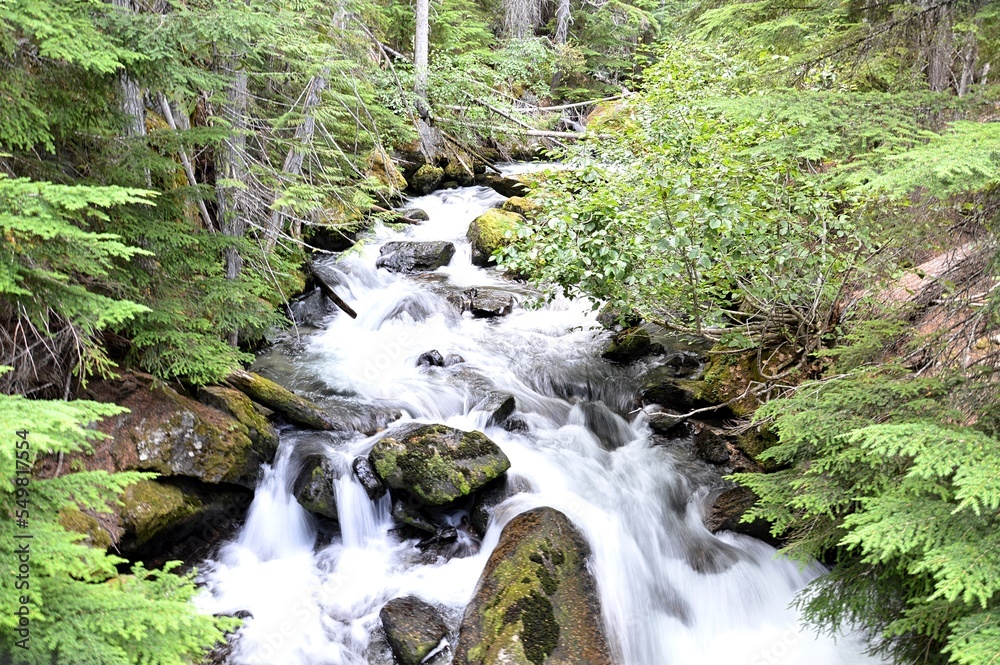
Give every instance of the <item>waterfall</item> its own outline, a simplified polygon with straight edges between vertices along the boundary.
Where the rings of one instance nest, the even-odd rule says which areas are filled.
[[[611,364],[599,358],[605,338],[588,303],[559,299],[539,309],[520,308],[502,319],[478,319],[459,314],[447,297],[470,287],[503,289],[526,301],[530,294],[491,271],[473,267],[465,234],[469,221],[502,199],[483,187],[438,192],[407,203],[428,211],[431,220],[400,232],[379,226],[369,244],[326,267],[359,317],[333,316],[292,355],[279,349],[260,359],[262,371],[360,423],[409,419],[484,431],[512,460],[507,480],[527,489],[498,505],[481,543],[466,535],[452,557],[423,551],[396,529],[387,497],[372,502],[351,470],[351,460],[366,454],[380,435],[284,432],[275,464],[266,468],[242,532],[202,567],[200,606],[207,612],[249,611],[230,658],[231,665],[330,665],[393,662],[384,642],[377,637],[380,608],[393,597],[412,594],[450,610],[449,620],[456,626],[504,525],[517,514],[538,506],[551,506],[567,514],[589,542],[607,631],[622,665],[844,665],[870,662],[853,636],[819,637],[805,627],[790,604],[795,594],[824,570],[817,564],[805,566],[779,558],[771,546],[737,533],[710,534],[702,522],[706,496],[721,483],[716,472],[680,448],[655,445],[643,419],[630,418],[638,368]],[[302,451],[318,446],[335,470],[339,529],[327,536],[293,498],[292,487],[301,466]],[[402,239],[453,241],[458,249],[450,265],[430,273],[400,276],[374,267],[382,243]],[[488,426],[487,414],[477,409],[469,386],[483,380],[514,396],[527,432]],[[463,360],[447,367],[418,367],[418,357],[431,349]],[[432,662],[448,663],[446,652]]]

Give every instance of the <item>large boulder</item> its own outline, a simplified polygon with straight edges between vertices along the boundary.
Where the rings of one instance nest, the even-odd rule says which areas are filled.
[[[111,460],[95,461],[109,470],[133,470],[154,471],[165,476],[185,476],[209,483],[232,483],[254,488],[260,465],[269,459],[254,443],[246,426],[228,414],[183,396],[171,387],[154,382],[152,378],[134,376],[130,390],[114,395],[116,403],[129,409],[128,413],[103,420],[97,427],[111,437],[110,446],[98,449],[99,457],[109,456]]]
[[[416,192],[423,194],[429,194],[437,189],[444,177],[444,170],[438,167],[425,164],[418,169],[410,179],[410,187]]]
[[[637,360],[650,353],[652,346],[651,338],[648,332],[641,327],[632,327],[617,333],[613,337],[609,345],[602,354],[603,357],[614,362],[627,363]]]
[[[466,609],[453,662],[457,665],[483,665],[501,663],[512,665],[611,665],[612,660],[603,625],[596,583],[586,564],[590,555],[589,546],[569,519],[556,509],[542,507],[518,515],[505,526],[480,578],[475,595]]]
[[[444,169],[444,179],[448,181],[453,181],[460,186],[470,186],[474,184],[475,180],[475,175],[473,171],[473,161],[467,154],[460,157],[456,156],[450,159]]]
[[[325,517],[332,520],[338,520],[336,496],[333,484],[337,476],[337,471],[326,456],[315,455],[306,460],[293,488],[294,496],[302,507],[311,512]]]
[[[476,318],[493,318],[505,316],[511,313],[518,303],[517,298],[509,292],[490,288],[474,288],[465,290],[461,293],[455,293],[448,296],[448,300],[462,312],[468,311]]]
[[[437,648],[448,633],[448,628],[437,609],[420,599],[413,596],[391,599],[380,611],[380,619],[392,652],[400,665],[419,665]]]
[[[247,427],[249,436],[262,458],[269,463],[273,460],[279,441],[278,434],[269,421],[245,394],[237,390],[221,386],[205,386],[199,392],[199,400],[204,403],[228,414]]]
[[[330,417],[314,404],[272,381],[252,372],[238,370],[228,374],[226,382],[255,401],[277,412],[292,422],[307,428],[322,430],[334,430],[336,426]]]
[[[417,423],[410,423],[397,428],[376,443],[368,456],[372,466],[385,485],[391,489],[404,491],[431,505],[443,505],[470,494],[505,473],[511,464],[499,447],[480,431],[467,432],[439,424],[429,425]]]
[[[376,262],[376,266],[384,268],[393,272],[408,273],[427,271],[432,271],[444,266],[448,265],[455,253],[455,247],[453,243],[444,241],[392,241],[384,244],[380,250],[380,256]]]
[[[508,197],[523,197],[528,194],[529,188],[523,183],[515,179],[498,174],[492,173],[484,173],[476,176],[476,184],[491,188],[503,196]]]
[[[472,263],[483,268],[491,263],[491,256],[500,249],[508,245],[512,240],[506,236],[509,231],[513,235],[525,222],[525,218],[516,212],[509,212],[498,209],[490,209],[472,221],[466,235],[472,246]]]
[[[502,426],[507,419],[512,415],[516,407],[516,401],[514,396],[509,393],[498,391],[490,391],[485,398],[476,404],[473,408],[474,411],[481,411],[489,414],[485,427]]]

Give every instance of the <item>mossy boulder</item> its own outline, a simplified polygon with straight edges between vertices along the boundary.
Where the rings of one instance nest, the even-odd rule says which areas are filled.
[[[715,403],[721,403],[733,400],[728,406],[736,417],[749,417],[761,404],[757,397],[748,394],[736,400],[745,393],[748,385],[754,381],[761,381],[762,378],[756,367],[756,352],[749,352],[737,355],[716,353],[710,355],[703,372],[704,387],[702,393],[706,400]]]
[[[525,197],[519,196],[514,196],[509,198],[502,204],[500,209],[507,212],[511,212],[519,214],[525,217],[531,217],[538,209],[538,205]]]
[[[204,507],[196,497],[185,494],[180,488],[153,480],[144,480],[128,487],[122,497],[121,523],[136,545],[143,545],[161,532],[176,526],[197,513]]]
[[[396,428],[376,443],[369,454],[369,461],[385,485],[391,489],[404,491],[431,505],[443,505],[470,494],[505,473],[510,466],[509,460],[498,446],[480,431],[466,432],[440,424],[428,425],[413,423]]]
[[[639,359],[650,353],[652,349],[652,341],[649,333],[643,327],[632,327],[615,334],[608,346],[602,354],[605,359],[621,363],[628,363]]]
[[[515,212],[510,212],[498,209],[490,209],[475,219],[469,226],[466,236],[472,246],[472,262],[476,265],[483,267],[491,264],[491,256],[500,249],[509,245],[517,231],[526,221],[523,216]],[[512,237],[506,236],[509,231]]]
[[[379,616],[388,641],[396,660],[403,665],[420,665],[428,655],[438,647],[449,631],[437,608],[413,596],[391,599],[382,609]]]
[[[92,511],[83,511],[73,506],[68,506],[61,509],[58,514],[61,525],[68,531],[83,534],[87,538],[82,542],[99,549],[105,550],[111,547],[120,535],[120,528],[113,537],[107,526],[101,522]]]
[[[295,394],[278,384],[255,373],[242,370],[237,370],[228,375],[226,381],[233,387],[296,424],[308,428],[322,430],[332,430],[336,428],[335,424],[321,409],[311,402]]]
[[[518,515],[505,526],[480,578],[475,595],[465,610],[454,660],[455,665],[484,665],[498,663],[513,665],[612,665],[610,650],[604,630],[596,583],[587,565],[591,549],[568,517],[555,509],[542,507]]]
[[[338,520],[336,496],[333,485],[338,473],[326,456],[314,455],[306,461],[293,488],[293,493],[298,502],[304,509],[332,520]]]
[[[183,396],[168,386],[140,378],[138,388],[114,401],[131,411],[102,421],[98,427],[113,438],[110,449],[114,470],[137,470],[154,471],[166,476],[184,476],[210,483],[235,483],[251,488],[255,485],[259,467],[266,460],[252,441],[247,427],[228,414]]]
[[[421,194],[429,194],[437,189],[444,177],[444,169],[434,166],[425,164],[418,169],[410,179],[409,185],[412,190]]]
[[[268,420],[245,394],[235,389],[221,386],[204,386],[199,393],[199,398],[201,402],[227,413],[247,428],[249,437],[254,444],[257,452],[265,462],[269,463],[273,461],[279,442],[279,438],[275,429]]]
[[[407,184],[406,180],[390,156],[379,150],[374,150],[369,159],[369,163],[368,174],[376,179],[381,185],[390,190],[394,196],[406,188]]]
[[[700,380],[682,379],[675,378],[670,371],[657,371],[664,368],[658,368],[648,374],[644,379],[640,389],[641,399],[644,405],[656,404],[679,411],[684,412],[716,405],[717,403],[706,398],[706,383]]]

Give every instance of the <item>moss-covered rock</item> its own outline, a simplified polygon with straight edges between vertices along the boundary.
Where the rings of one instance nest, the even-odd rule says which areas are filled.
[[[255,373],[242,370],[238,370],[231,373],[226,380],[231,386],[244,393],[253,400],[266,406],[293,422],[304,427],[321,430],[335,430],[335,425],[329,417],[313,403],[295,394],[278,384]]]
[[[472,260],[475,265],[484,266],[491,264],[490,257],[501,248],[509,245],[513,236],[526,221],[524,217],[517,213],[496,209],[490,209],[475,219],[469,226],[466,236],[472,246]],[[507,237],[507,232],[511,232],[511,238]]]
[[[430,505],[443,505],[470,494],[505,473],[511,464],[499,447],[480,431],[466,432],[440,424],[430,425],[412,423],[399,427],[378,441],[371,450],[369,457],[372,467],[388,488],[408,492]]]
[[[374,150],[369,158],[368,175],[376,180],[385,190],[382,197],[382,203],[391,203],[401,199],[403,190],[407,188],[407,182],[403,175],[389,155],[379,150]]]
[[[471,157],[464,155],[458,156],[453,156],[448,162],[444,169],[444,180],[453,181],[460,186],[470,186],[474,184],[475,178],[473,171],[473,161]]]
[[[255,484],[259,467],[265,460],[251,440],[247,427],[228,414],[183,396],[171,388],[140,377],[137,389],[115,401],[131,411],[103,421],[98,427],[112,437],[111,454],[114,470],[152,470],[166,476],[184,476],[210,483],[233,483],[252,488]]]
[[[112,539],[112,535],[96,516],[89,511],[85,512],[76,507],[70,506],[61,509],[58,514],[60,523],[66,530],[87,536],[84,542],[89,545],[104,550],[108,549],[118,537]]]
[[[123,494],[122,499],[121,522],[127,534],[133,538],[136,545],[143,545],[163,531],[174,527],[201,510],[203,506],[198,498],[185,494],[180,488],[153,480],[145,480],[130,486]]]
[[[650,334],[643,327],[632,327],[615,334],[608,346],[602,354],[604,358],[615,362],[624,363],[632,362],[650,353],[652,346]]]
[[[249,437],[254,444],[256,450],[264,462],[272,463],[279,441],[277,432],[268,420],[245,394],[235,389],[221,386],[204,386],[199,393],[199,398],[201,402],[227,413],[247,428]]]
[[[747,387],[753,381],[760,381],[762,378],[756,368],[756,352],[749,352],[742,354],[710,354],[703,373],[704,387],[702,393],[707,402],[720,403],[735,400],[728,406],[735,416],[748,418],[761,404],[757,397],[750,395],[736,399],[745,393]]]
[[[455,665],[484,665],[498,663],[514,665],[610,665],[612,660],[602,621],[596,583],[587,566],[590,548],[566,515],[545,506],[519,515],[507,524],[481,575],[475,595],[465,611],[454,661]]]
[[[525,197],[519,196],[514,196],[507,199],[501,206],[501,210],[519,214],[525,217],[531,217],[538,209],[538,205]]]
[[[418,169],[410,179],[409,185],[412,190],[421,194],[429,194],[437,189],[444,177],[444,170],[435,166],[425,164]]]
[[[716,405],[717,403],[706,398],[706,386],[705,381],[675,378],[671,371],[657,371],[665,368],[658,368],[649,373],[644,379],[640,389],[640,394],[643,404],[648,405],[655,404],[683,412]]]
[[[304,509],[332,520],[338,520],[336,496],[333,484],[338,474],[326,456],[313,456],[307,460],[302,469],[293,489],[294,496]]]
[[[382,609],[379,616],[389,644],[397,661],[403,665],[419,665],[440,643],[447,634],[448,629],[437,609],[416,597],[409,596],[390,600]]]

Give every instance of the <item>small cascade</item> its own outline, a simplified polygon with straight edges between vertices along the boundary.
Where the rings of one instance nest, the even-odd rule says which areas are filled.
[[[716,472],[678,449],[654,444],[643,416],[632,414],[640,367],[612,365],[599,357],[605,338],[588,303],[559,299],[539,309],[520,308],[500,319],[479,319],[460,314],[448,298],[472,287],[500,289],[523,302],[529,295],[521,287],[473,265],[465,233],[470,220],[502,199],[490,190],[474,187],[435,193],[407,203],[428,211],[431,221],[399,231],[378,227],[371,242],[349,256],[323,266],[359,317],[333,316],[292,355],[276,349],[259,361],[274,379],[353,413],[392,413],[392,417],[484,431],[511,459],[507,482],[521,490],[496,507],[481,542],[462,527],[469,514],[460,510],[441,517],[459,533],[449,548],[428,549],[396,528],[388,496],[372,501],[352,471],[351,461],[368,453],[380,434],[341,436],[286,431],[273,467],[266,468],[242,532],[201,569],[205,590],[198,601],[206,612],[250,612],[235,644],[229,665],[340,665],[393,663],[379,629],[379,610],[392,598],[412,594],[443,608],[455,628],[505,524],[521,511],[551,505],[569,516],[589,542],[607,630],[621,665],[855,665],[871,662],[851,636],[835,640],[806,630],[790,604],[796,593],[824,570],[779,559],[771,546],[739,534],[710,534],[701,521],[706,496],[721,483]],[[333,481],[339,520],[332,539],[320,536],[314,519],[297,504],[292,493],[305,454],[315,452],[317,442],[336,472]],[[450,265],[427,274],[401,275],[374,268],[381,244],[393,240],[446,240],[456,245]],[[513,395],[523,427],[510,431],[490,424],[489,413],[475,407],[489,390]],[[436,350],[445,361],[439,365],[417,362],[421,355]],[[433,661],[433,665],[451,662],[446,648]]]

